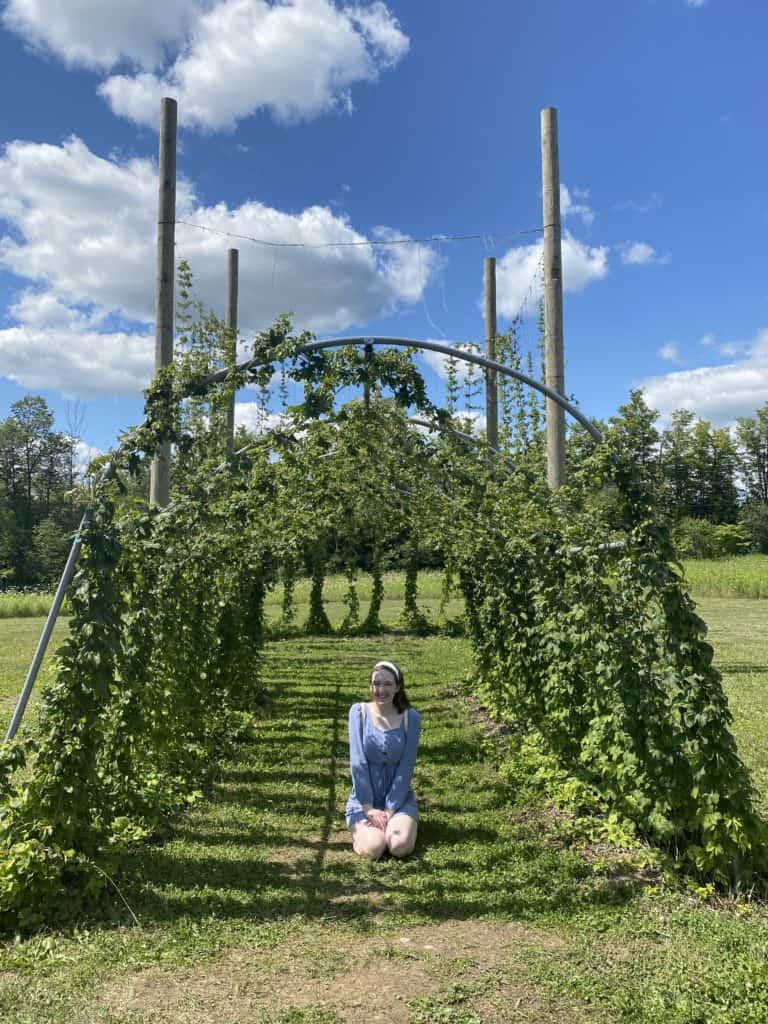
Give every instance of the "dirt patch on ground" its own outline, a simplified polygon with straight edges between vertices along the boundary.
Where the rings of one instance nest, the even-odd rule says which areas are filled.
[[[303,1018],[351,1022],[361,1020],[407,1024],[430,1019],[429,1007],[435,1000],[460,998],[467,1006],[479,999],[476,1012],[482,1021],[538,1020],[555,1021],[567,1019],[544,1011],[546,1002],[520,972],[521,946],[555,949],[566,945],[561,939],[514,924],[454,921],[361,936],[309,924],[274,949],[240,949],[192,970],[169,972],[152,969],[122,977],[97,994],[89,1009],[112,1019],[159,1024],[251,1024],[304,1010],[328,1016]],[[514,1009],[522,1011],[518,1018],[509,1014]]]

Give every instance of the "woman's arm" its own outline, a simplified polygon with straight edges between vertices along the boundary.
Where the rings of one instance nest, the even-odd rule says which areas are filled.
[[[411,784],[420,734],[421,720],[419,713],[412,708],[408,712],[408,728],[404,748],[393,779],[386,796],[386,809],[392,814],[397,813],[407,797]]]
[[[350,767],[355,794],[365,812],[371,808],[373,801],[373,793],[369,768],[362,741],[361,705],[357,703],[350,708],[349,717],[349,733]]]

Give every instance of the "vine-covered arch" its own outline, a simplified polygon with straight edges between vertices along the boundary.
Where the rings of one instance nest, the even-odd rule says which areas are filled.
[[[602,442],[602,433],[575,405],[555,390],[518,370],[473,352],[431,341],[389,337],[349,337],[315,341],[297,345],[292,355],[298,356],[327,349],[351,346],[363,346],[384,345],[409,349],[433,351],[445,356],[467,362],[512,378],[532,388],[553,401],[583,426],[596,442]],[[242,361],[233,369],[219,371],[201,380],[195,387],[207,387],[223,382],[235,372],[249,372],[262,366],[269,361],[261,357]]]
[[[185,396],[222,395],[248,380],[269,381],[273,363],[296,357],[298,381],[338,369],[320,359],[323,348],[373,344],[372,339],[296,340],[285,322],[256,341],[253,360],[202,377],[182,365],[161,371],[147,396],[147,420],[125,438],[95,488],[93,513],[82,526],[84,556],[72,588],[70,635],[60,654],[57,679],[44,693],[36,737],[22,736],[0,751],[0,852],[0,920],[23,926],[41,923],[50,907],[80,907],[102,887],[121,850],[155,833],[199,788],[199,774],[216,770],[221,744],[257,703],[264,591],[274,582],[286,547],[269,516],[268,501],[274,481],[269,460],[226,460],[220,473],[205,440],[214,435],[200,415],[197,435],[186,437],[179,409]],[[581,798],[722,883],[768,870],[765,827],[754,812],[750,782],[729,730],[730,714],[702,623],[682,585],[667,527],[659,518],[637,457],[638,425],[628,419],[612,424],[575,466],[570,481],[554,495],[530,467],[499,474],[484,451],[471,464],[481,478],[466,494],[464,517],[446,505],[438,525],[458,572],[467,610],[467,630],[475,658],[474,690],[499,717],[514,720],[528,752],[569,780]],[[178,444],[180,457],[199,455],[191,482],[164,510],[121,500],[119,468],[130,477],[167,442]],[[381,356],[377,372],[410,374],[413,361]],[[484,366],[483,357],[445,347],[445,354]],[[335,394],[336,376],[323,394],[326,407]],[[578,415],[591,440],[600,432]],[[408,349],[425,345],[396,338]],[[308,517],[316,510],[301,496]]]

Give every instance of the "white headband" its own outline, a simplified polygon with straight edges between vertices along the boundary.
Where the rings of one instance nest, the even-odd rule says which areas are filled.
[[[392,662],[384,660],[376,663],[373,670],[374,672],[380,668],[384,668],[390,671],[394,675],[398,685],[402,685],[402,675],[400,669]]]

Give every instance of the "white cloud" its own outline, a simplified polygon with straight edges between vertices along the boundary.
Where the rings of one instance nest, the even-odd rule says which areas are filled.
[[[560,198],[561,216],[563,219],[571,215],[580,217],[586,226],[591,226],[594,221],[595,215],[593,210],[587,205],[583,203],[574,203],[572,195],[578,198],[587,199],[589,194],[588,190],[582,189],[574,188],[572,194],[566,186],[561,183],[560,188]]]
[[[641,265],[659,261],[654,248],[650,244],[643,242],[623,242],[618,247],[622,262],[629,265]]]
[[[393,65],[405,56],[409,48],[409,40],[402,32],[397,21],[392,15],[385,4],[378,0],[368,7],[358,6],[349,9],[349,16],[362,32],[370,46],[384,64]]]
[[[692,8],[699,8],[704,6],[707,2],[707,0],[685,0],[686,5]]]
[[[339,8],[330,0],[299,0],[273,4],[263,0],[222,0],[198,15],[185,44],[171,65],[159,74],[148,70],[110,76],[99,88],[114,112],[137,122],[156,125],[161,96],[172,95],[178,100],[181,123],[211,130],[231,129],[240,120],[264,108],[281,122],[313,118],[333,109],[352,110],[350,88],[357,83],[377,81],[380,71],[396,64],[408,50],[409,42],[385,4]]]
[[[29,289],[9,309],[9,317],[19,325],[0,330],[0,374],[31,390],[54,388],[67,396],[93,396],[101,394],[137,394],[149,384],[154,367],[154,335],[101,329],[106,315],[64,304],[50,291],[39,292]]]
[[[604,278],[608,271],[607,260],[608,248],[604,246],[591,246],[583,244],[572,236],[566,233],[562,240],[563,280],[564,291],[575,292],[583,290],[590,282]]]
[[[93,396],[107,394],[137,394],[148,385],[153,373],[154,357],[154,336],[131,334],[123,332],[101,333],[77,325],[62,329],[20,325],[0,330],[0,374],[31,390],[54,389],[67,396]]]
[[[208,0],[84,0],[9,0],[1,18],[6,27],[22,36],[30,45],[61,58],[66,64],[107,72],[127,62],[129,69],[106,78],[98,88],[115,113],[152,126],[157,123],[160,97],[172,94],[179,102],[181,123],[212,130],[232,128],[239,120],[265,108],[281,122],[315,117],[331,109],[352,110],[350,90],[356,83],[376,81],[381,71],[397,64],[409,50],[409,40],[383,1],[341,7],[332,0]]]
[[[133,0],[129,3],[120,0],[9,0],[2,15],[4,26],[25,38],[32,46],[49,52],[63,59],[67,64],[99,70],[108,70],[124,58],[144,68],[154,68],[163,61],[165,48],[181,41],[209,3],[192,0]]]
[[[668,361],[679,363],[680,361],[680,357],[677,343],[673,342],[670,342],[657,350],[657,355],[661,358]]]
[[[244,427],[249,433],[260,434],[290,423],[290,419],[282,414],[265,411],[259,402],[235,402],[235,427]]]
[[[76,475],[82,479],[91,461],[100,455],[104,454],[102,450],[79,439],[75,445],[74,458],[74,466]]]
[[[713,349],[720,355],[729,358],[750,352],[753,346],[754,342],[741,340],[729,341],[718,343],[713,333],[709,333],[700,338],[700,343],[703,347]]]
[[[543,242],[510,249],[497,264],[497,311],[504,317],[513,318],[525,307],[537,302],[542,293],[540,265],[543,251]],[[590,282],[604,278],[608,272],[608,247],[585,245],[566,232],[562,237],[563,286],[565,291],[576,292],[583,290]]]
[[[466,432],[476,436],[482,431],[486,430],[487,418],[485,413],[478,410],[464,410],[457,413],[462,422],[461,426]]]
[[[647,379],[640,384],[649,405],[667,418],[676,408],[690,409],[699,417],[720,426],[732,423],[738,416],[753,416],[756,409],[764,405],[768,394],[768,329],[762,329],[750,343],[748,353],[743,359],[719,366],[706,366],[672,373]]]
[[[419,350],[419,357],[440,377],[447,380],[449,367],[449,357],[433,350]],[[484,372],[482,367],[467,362],[461,359],[456,360],[456,375],[457,383],[462,387],[466,384],[469,375],[474,374],[475,379]],[[447,345],[452,348],[481,355],[483,353],[477,343],[448,341],[441,339],[427,339],[443,345]]]
[[[146,328],[154,321],[154,295],[157,174],[150,160],[102,159],[75,137],[59,146],[12,142],[0,159],[0,214],[10,229],[0,239],[0,267],[37,286],[24,292],[8,314],[16,324],[0,332],[1,371],[30,387],[54,387],[75,394],[138,392],[151,379],[152,345]],[[177,258],[188,258],[194,274],[196,293],[205,307],[223,314],[227,248],[240,246],[240,326],[246,336],[268,325],[281,312],[293,311],[295,327],[320,332],[340,331],[419,300],[439,264],[435,251],[423,245],[397,245],[371,248],[345,218],[320,205],[289,214],[253,201],[232,209],[223,203],[208,207],[198,204],[191,183],[180,179],[177,192],[177,217],[190,223],[274,242],[297,242],[310,247],[352,242],[340,248],[267,247],[177,225]],[[378,228],[380,241],[400,234],[393,228]]]

